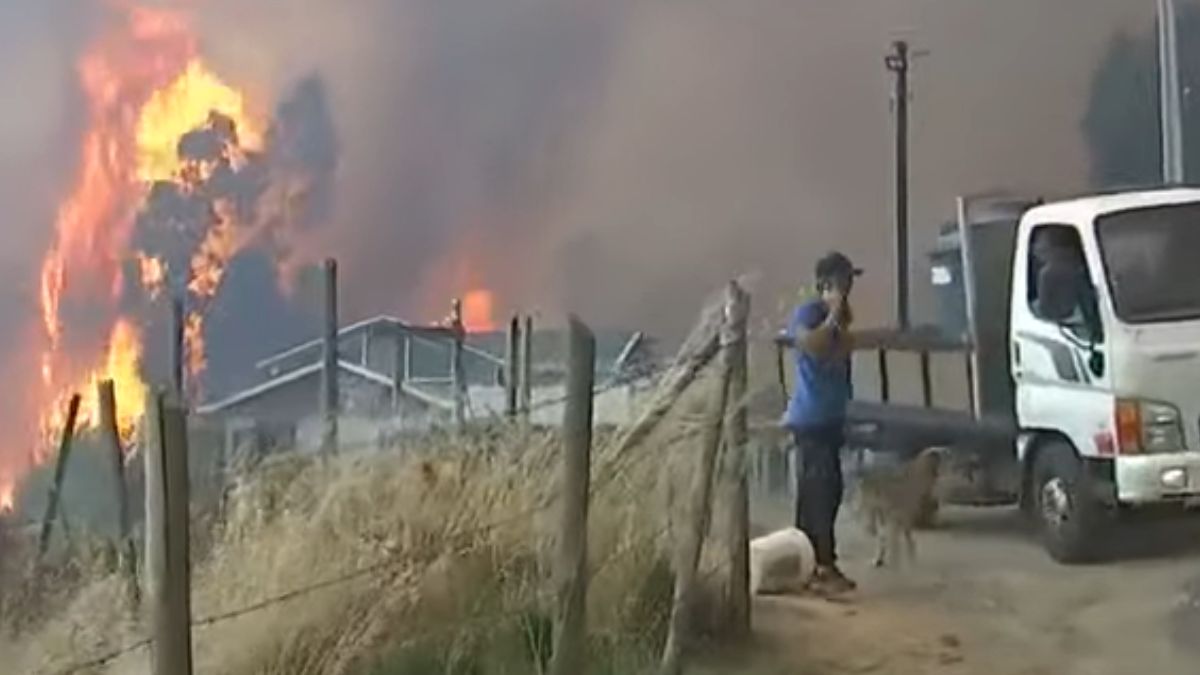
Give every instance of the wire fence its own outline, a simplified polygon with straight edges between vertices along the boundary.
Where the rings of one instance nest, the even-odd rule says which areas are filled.
[[[204,628],[257,613],[365,578],[384,575],[413,562],[397,553],[376,562],[333,576],[270,596],[243,606],[194,619],[190,624],[192,628]],[[557,495],[550,491],[533,506],[454,534],[457,540],[473,540],[523,520],[544,514],[555,505]],[[88,659],[55,670],[58,675],[71,675],[107,665],[129,654],[148,647],[152,644],[152,638],[146,637]],[[588,573],[593,578],[617,561],[639,551],[634,545],[613,550]],[[596,481],[591,489],[596,492],[601,492],[610,481]],[[668,528],[664,527],[652,534],[651,539],[658,540],[668,533]],[[641,461],[626,465],[622,470],[631,471],[641,466]],[[423,635],[405,641],[400,644],[413,644],[429,636]],[[495,615],[477,618],[495,621]],[[457,554],[466,549],[456,549]]]
[[[364,579],[380,578],[406,566],[418,566],[406,550],[395,550],[372,562],[232,608],[191,619],[189,623],[192,628],[207,628],[261,612]],[[643,467],[653,462],[661,462],[664,458],[656,452],[607,452],[612,449],[601,444],[593,449],[594,467],[589,487],[594,496],[635,475],[644,479]],[[554,507],[560,495],[555,490],[546,490],[535,498],[532,506],[490,521],[454,532],[453,544],[445,549],[444,554],[465,553],[469,543],[519,521],[536,517]],[[666,524],[639,533],[637,538],[615,546],[589,568],[588,575],[594,579],[622,560],[645,551],[638,543],[659,542],[671,535],[672,525],[669,517]],[[53,672],[68,675],[103,667],[125,656],[151,646],[153,638],[145,637],[90,658],[59,668]],[[710,419],[684,419],[672,431],[667,445],[687,445],[711,426]],[[665,369],[649,377],[634,381],[624,378],[612,378],[591,388],[592,400],[618,389],[636,387],[638,382],[656,381],[661,386]],[[516,411],[517,418],[529,420],[532,414],[567,404],[571,396],[565,394],[533,402]],[[276,464],[258,462],[248,474],[252,479],[255,474],[289,468],[287,463]],[[379,440],[338,448],[345,453],[357,449],[380,448]],[[410,636],[401,644],[410,644],[426,638],[425,631],[418,631],[418,635]],[[483,617],[466,617],[464,621],[480,620],[495,621],[499,616],[493,612]],[[492,415],[500,422],[511,420],[508,416]],[[734,401],[732,406],[743,406],[745,401]],[[716,414],[722,418],[727,412],[723,409]],[[462,631],[463,622],[453,627]],[[631,481],[622,486],[630,490]]]

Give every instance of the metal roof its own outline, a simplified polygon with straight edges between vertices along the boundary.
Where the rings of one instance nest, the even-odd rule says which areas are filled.
[[[259,397],[287,385],[320,373],[323,364],[316,362],[290,371],[220,400],[200,406],[195,411],[201,415],[216,413]],[[393,388],[396,384],[386,376],[357,364],[339,360],[339,370],[387,388]],[[401,383],[400,392],[430,406],[449,409],[453,403]]]

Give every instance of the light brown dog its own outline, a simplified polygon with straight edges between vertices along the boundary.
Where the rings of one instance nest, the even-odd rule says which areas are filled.
[[[944,447],[927,448],[911,460],[899,466],[874,469],[866,473],[860,478],[857,488],[857,505],[859,513],[864,519],[867,532],[876,538],[875,566],[880,567],[902,552],[911,561],[915,559],[916,549],[912,531],[920,526],[936,509],[937,500],[934,491],[943,461],[948,452]],[[904,545],[901,551],[901,539]]]

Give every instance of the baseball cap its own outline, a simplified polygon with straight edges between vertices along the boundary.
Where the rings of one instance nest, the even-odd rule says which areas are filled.
[[[815,275],[818,280],[840,277],[859,277],[864,271],[860,268],[856,267],[848,257],[839,251],[831,251],[821,258],[816,264]]]

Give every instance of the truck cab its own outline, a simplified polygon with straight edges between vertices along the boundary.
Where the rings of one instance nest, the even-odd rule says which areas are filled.
[[[856,397],[849,411],[851,444],[874,451],[912,454],[932,445],[950,446],[970,479],[949,493],[948,501],[978,504],[1021,504],[1034,521],[1050,554],[1062,563],[1091,558],[1101,529],[1114,512],[1158,505],[1188,506],[1200,502],[1200,189],[1172,188],[1112,193],[1046,203],[1005,197],[959,198],[956,226],[945,229],[931,258],[931,278],[942,302],[938,324],[915,330],[858,331],[854,373]],[[909,361],[908,379],[920,382],[919,395],[899,401],[897,369],[904,356]],[[874,396],[860,396],[862,375],[876,384]],[[961,377],[947,376],[947,364],[961,364]]]
[[[1106,509],[1192,500],[1200,493],[1200,189],[1166,189],[1096,196],[1037,206],[1026,211],[1018,223],[1009,308],[1010,371],[1015,393],[1014,405],[1018,427],[1017,457],[1023,468],[1022,501],[1033,510],[1050,552],[1063,561],[1085,557]]]

